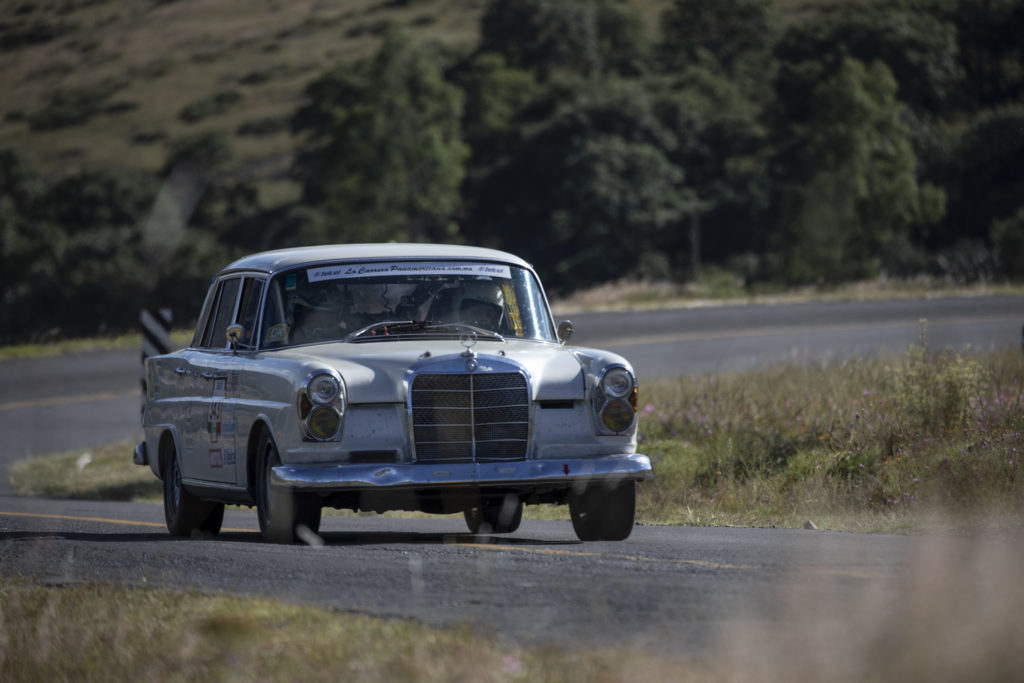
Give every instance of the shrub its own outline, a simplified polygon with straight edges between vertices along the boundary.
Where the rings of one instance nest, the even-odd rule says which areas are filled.
[[[288,130],[289,126],[289,117],[266,117],[243,122],[236,130],[237,135],[242,136],[250,136],[255,137],[271,135]]]
[[[225,90],[195,101],[185,106],[179,113],[179,117],[182,121],[192,124],[209,117],[224,114],[243,99],[243,95],[239,92],[234,90]]]
[[[894,398],[907,419],[907,426],[915,429],[919,432],[948,429],[959,427],[972,412],[986,378],[984,370],[976,360],[948,351],[932,356],[924,345],[912,347],[908,352],[905,366],[894,371]]]
[[[125,86],[123,82],[108,79],[85,87],[57,91],[51,96],[48,107],[29,116],[28,121],[31,128],[38,131],[54,129],[82,124],[99,114],[107,112],[110,98]]]

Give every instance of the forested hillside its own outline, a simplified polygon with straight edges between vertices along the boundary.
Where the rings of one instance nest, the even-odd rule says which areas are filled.
[[[243,252],[304,244],[396,240],[461,242],[508,249],[534,262],[549,288],[562,292],[622,278],[686,282],[711,268],[734,274],[751,288],[928,274],[960,283],[1024,278],[1024,0],[791,1],[787,0],[294,0],[51,0],[38,3],[0,1],[0,343],[131,329],[141,305],[170,305],[183,325],[195,313],[212,271]]]

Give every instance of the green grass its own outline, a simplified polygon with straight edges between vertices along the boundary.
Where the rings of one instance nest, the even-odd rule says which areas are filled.
[[[112,336],[87,338],[66,339],[47,343],[0,345],[0,361],[54,356],[66,354],[103,350],[141,348],[141,336],[137,333]],[[173,330],[170,339],[172,348],[182,348],[192,341],[193,330]]]
[[[933,353],[916,346],[904,358],[893,361],[851,361],[838,366],[786,366],[749,372],[653,382],[640,387],[640,449],[655,462],[655,478],[639,487],[637,521],[648,524],[727,525],[801,527],[808,519],[821,528],[861,531],[909,531],[988,524],[994,519],[1017,520],[1024,509],[1024,483],[1019,456],[1024,447],[1024,355],[1015,351],[980,354]],[[159,500],[162,489],[149,470],[131,464],[131,442],[104,448],[19,461],[11,468],[11,482],[25,495],[121,500]],[[565,507],[530,506],[528,519],[566,519]]]
[[[12,484],[20,495],[97,500],[130,501],[158,501],[162,495],[161,483],[148,468],[134,465],[132,458],[135,441],[126,441],[103,447],[17,461],[12,465],[8,474]]]

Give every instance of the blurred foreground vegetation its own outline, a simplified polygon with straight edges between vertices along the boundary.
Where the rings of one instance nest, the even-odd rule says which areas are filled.
[[[391,240],[469,243],[508,249],[529,259],[556,294],[620,279],[693,282],[705,273],[722,274],[743,291],[923,274],[953,284],[1024,278],[1024,27],[1024,0],[791,1],[787,0],[467,0],[462,5],[438,0],[358,1],[342,3],[197,3],[186,0],[144,0],[129,7],[109,0],[60,0],[50,3],[6,3],[0,27],[0,84],[10,95],[0,108],[0,344],[132,329],[141,305],[171,306],[182,327],[196,314],[210,274],[237,255],[257,250],[316,243]]]
[[[1011,537],[994,544],[980,539],[935,536],[914,543],[898,575],[824,575],[811,566],[796,571],[777,596],[778,608],[770,617],[719,619],[704,652],[683,656],[694,648],[666,622],[655,646],[629,645],[632,634],[623,633],[621,643],[516,642],[482,624],[434,628],[409,620],[383,619],[272,600],[109,585],[39,585],[16,577],[0,577],[0,679],[15,681],[55,680],[96,681],[125,680],[188,681],[199,680],[406,681],[611,681],[668,680],[689,682],[900,681],[1014,681],[1024,663],[1023,592],[1015,588],[1024,554]],[[597,590],[589,603],[578,608],[600,619],[615,619],[615,607]],[[762,567],[723,569],[727,573],[762,572]],[[679,573],[679,581],[694,581],[693,575]],[[732,580],[759,580],[741,575]]]
[[[801,527],[808,519],[821,528],[863,531],[922,531],[950,525],[967,527],[1004,523],[1019,524],[1024,507],[1024,478],[1020,456],[1024,446],[1024,355],[1014,351],[978,354],[934,352],[917,345],[903,359],[846,362],[840,366],[795,365],[738,373],[649,382],[641,387],[639,450],[653,458],[655,478],[639,487],[638,523]],[[148,469],[131,464],[131,442],[101,449],[19,461],[9,474],[19,494],[113,500],[160,500],[161,485]],[[525,512],[531,518],[568,519],[565,507],[531,506]]]

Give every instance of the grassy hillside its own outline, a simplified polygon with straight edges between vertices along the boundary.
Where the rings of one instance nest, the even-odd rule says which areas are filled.
[[[0,147],[18,149],[47,171],[56,173],[82,165],[120,165],[153,170],[163,162],[166,140],[205,129],[232,133],[241,169],[271,177],[285,168],[293,144],[286,125],[307,82],[330,66],[365,55],[375,48],[381,28],[389,20],[403,24],[424,40],[440,40],[456,49],[473,45],[484,0],[134,0],[53,0],[36,4],[16,0],[0,3],[0,88],[4,92]]]
[[[238,173],[264,179],[283,179],[294,143],[286,122],[298,105],[304,85],[327,68],[371,53],[386,22],[398,22],[421,40],[439,41],[452,49],[472,49],[487,0],[50,0],[34,3],[21,0],[0,0],[0,147],[20,151],[45,173],[56,175],[85,166],[122,166],[152,171],[164,162],[167,141],[186,134],[214,130],[233,135]],[[638,0],[633,2],[652,31],[669,0]],[[780,0],[777,4],[791,16],[834,0]]]

